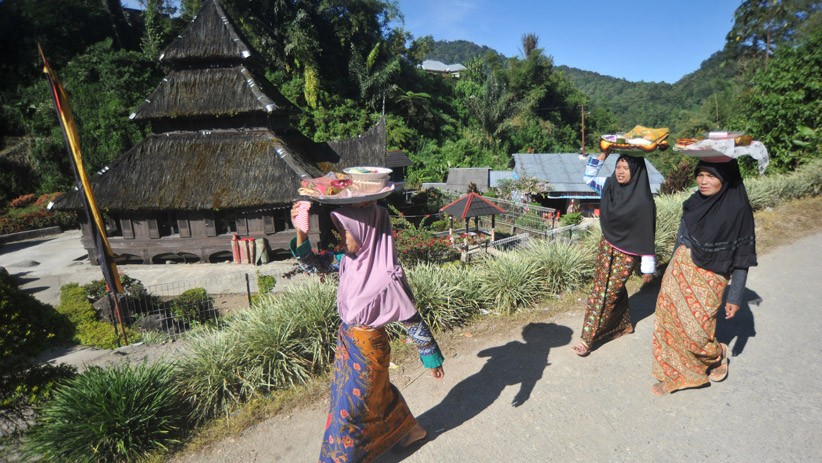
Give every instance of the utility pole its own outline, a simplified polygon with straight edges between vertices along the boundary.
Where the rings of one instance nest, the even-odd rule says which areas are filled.
[[[582,147],[581,152],[582,156],[586,156],[585,149],[585,131],[584,110],[584,105],[581,105],[581,118],[582,140]]]

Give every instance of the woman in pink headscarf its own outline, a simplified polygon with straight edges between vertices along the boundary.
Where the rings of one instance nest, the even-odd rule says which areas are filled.
[[[372,202],[341,208],[331,213],[332,221],[345,240],[346,252],[340,263],[337,304],[342,323],[338,335],[331,390],[331,404],[320,456],[320,462],[370,462],[396,444],[405,447],[425,439],[427,433],[415,420],[399,390],[389,382],[390,344],[384,325],[398,321],[407,329],[410,339],[418,348],[422,363],[438,380],[443,377],[443,356],[428,327],[415,309],[413,295],[404,271],[397,257],[388,212],[384,207]],[[298,228],[298,247],[306,238]],[[298,213],[292,210],[292,218]]]

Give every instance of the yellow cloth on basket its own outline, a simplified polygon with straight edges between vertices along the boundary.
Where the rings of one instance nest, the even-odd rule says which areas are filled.
[[[650,128],[638,125],[625,134],[626,139],[639,138],[643,138],[653,143],[657,143],[668,137],[669,133],[669,128]]]

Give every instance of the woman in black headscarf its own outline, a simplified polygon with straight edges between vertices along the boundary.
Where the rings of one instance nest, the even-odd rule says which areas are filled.
[[[587,302],[580,342],[571,348],[578,356],[586,356],[597,344],[633,332],[628,307],[628,296],[625,284],[639,262],[644,282],[651,282],[655,269],[655,229],[656,211],[644,158],[621,155],[616,163],[614,173],[609,177],[596,177],[608,154],[604,152],[597,157],[589,158],[583,180],[593,189],[601,194],[600,221],[603,236],[599,243],[593,286]]]
[[[659,382],[652,387],[654,395],[662,395],[680,389],[700,386],[711,381],[722,381],[728,373],[727,345],[718,343],[715,337],[716,319],[728,281],[731,280],[725,306],[725,318],[730,319],[737,313],[747,278],[747,268],[757,265],[753,213],[736,160],[721,163],[700,161],[695,171],[698,190],[683,203],[683,214],[672,259],[665,272],[656,305],[653,345],[654,355],[653,374]]]

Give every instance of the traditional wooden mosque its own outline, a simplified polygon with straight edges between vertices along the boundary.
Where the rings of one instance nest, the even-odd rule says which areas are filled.
[[[336,170],[355,165],[384,165],[386,157],[384,120],[357,138],[317,144],[291,126],[289,118],[297,110],[264,77],[258,66],[261,61],[232,24],[217,0],[205,0],[196,18],[163,52],[159,59],[173,69],[130,118],[151,124],[151,132],[144,140],[120,156],[103,174],[93,176],[92,186],[98,206],[108,216],[109,241],[120,262],[158,263],[167,261],[216,262],[231,259],[231,238],[235,233],[244,238],[263,239],[269,251],[284,253],[291,238],[290,207],[301,178],[318,177],[331,166]],[[81,196],[74,191],[57,200],[56,208],[82,210]],[[98,260],[88,224],[83,225],[83,242],[93,264]]]

